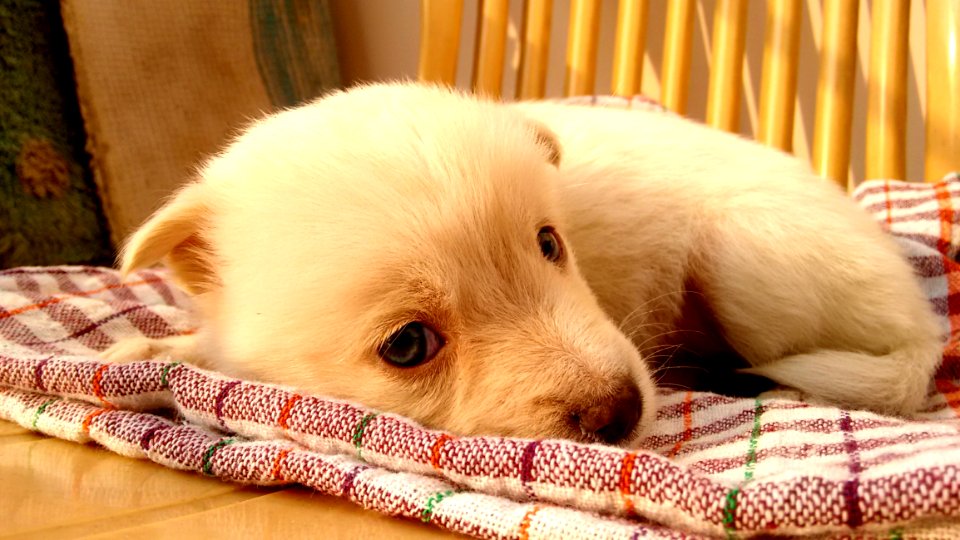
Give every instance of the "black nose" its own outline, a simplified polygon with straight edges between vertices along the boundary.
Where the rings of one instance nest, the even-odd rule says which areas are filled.
[[[635,428],[640,417],[642,402],[638,388],[633,382],[622,384],[614,395],[600,400],[594,404],[584,408],[572,415],[582,431],[587,434],[595,434],[603,441],[609,444],[621,443],[631,435]]]

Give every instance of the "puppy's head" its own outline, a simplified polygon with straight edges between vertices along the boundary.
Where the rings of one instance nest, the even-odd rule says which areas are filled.
[[[432,87],[385,85],[354,89],[262,120],[203,168],[200,181],[185,188],[133,236],[124,253],[123,266],[127,270],[165,258],[187,290],[197,294],[212,367],[237,375],[289,385],[406,415],[430,426],[464,434],[496,434],[624,443],[652,421],[654,392],[649,374],[631,343],[604,315],[577,268],[574,250],[565,240],[565,226],[555,198],[562,150],[552,134],[508,108]]]

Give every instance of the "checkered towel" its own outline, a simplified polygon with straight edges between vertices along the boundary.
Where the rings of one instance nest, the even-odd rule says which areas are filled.
[[[909,420],[806,404],[796,392],[780,390],[752,399],[734,399],[706,393],[675,391],[663,393],[657,423],[639,451],[561,441],[458,436],[425,429],[401,417],[276,386],[237,380],[179,363],[147,362],[111,366],[96,359],[94,354],[128,335],[162,337],[192,331],[184,308],[188,300],[170,284],[163,271],[143,270],[122,281],[112,269],[84,267],[19,268],[0,272],[0,417],[49,435],[80,442],[94,441],[120,454],[238,482],[261,484],[299,483],[387,514],[414,519],[482,538],[684,538],[783,535],[947,538],[960,536],[960,488],[960,268],[956,260],[959,243],[960,176],[932,185],[868,181],[855,192],[855,198],[901,241],[951,339],[925,409]],[[175,409],[176,418],[156,412],[160,409]]]

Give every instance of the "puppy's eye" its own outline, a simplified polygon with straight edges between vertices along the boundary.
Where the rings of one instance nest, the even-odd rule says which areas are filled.
[[[444,344],[442,338],[430,327],[420,322],[412,322],[405,325],[391,336],[379,349],[379,354],[381,358],[389,363],[398,367],[412,367],[423,363],[433,358]]]
[[[553,263],[558,264],[562,261],[564,253],[563,246],[557,233],[553,227],[549,226],[543,226],[538,233],[538,241],[541,252],[545,259]]]

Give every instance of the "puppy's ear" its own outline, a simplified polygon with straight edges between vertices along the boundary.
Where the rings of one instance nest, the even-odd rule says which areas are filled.
[[[544,125],[538,122],[531,122],[533,128],[537,143],[544,148],[547,153],[548,160],[554,167],[559,167],[561,156],[561,147],[557,136],[548,128]]]
[[[199,183],[192,183],[178,191],[171,200],[156,212],[137,230],[127,240],[120,256],[120,269],[123,274],[163,261],[173,272],[175,279],[189,294],[199,294],[212,288],[218,281],[214,273],[213,255],[209,245],[203,238],[203,232],[210,212],[205,200],[203,185]]]

